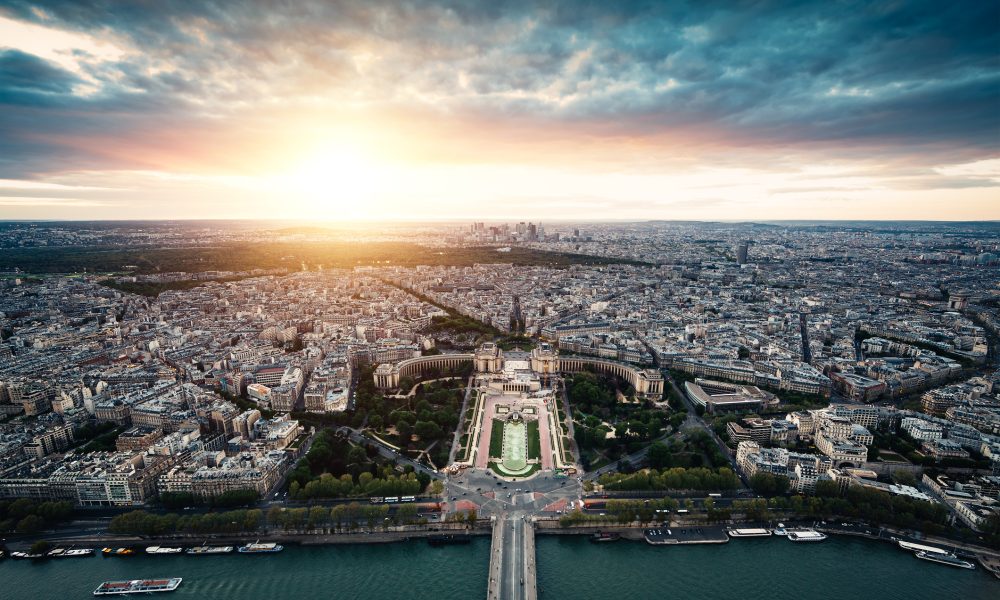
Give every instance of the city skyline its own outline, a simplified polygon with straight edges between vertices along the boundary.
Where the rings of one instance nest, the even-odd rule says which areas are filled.
[[[482,5],[459,3],[303,3],[278,11],[265,3],[132,5],[128,3],[9,1],[0,6],[0,219],[283,219],[337,222],[391,220],[573,221],[698,220],[1000,220],[1000,73],[997,62],[999,8],[994,4],[945,6],[930,2],[824,5],[780,3],[731,9],[690,4],[608,6],[575,3]]]

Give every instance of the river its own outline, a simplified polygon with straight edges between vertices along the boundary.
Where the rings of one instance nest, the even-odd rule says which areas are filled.
[[[539,597],[545,599],[602,600],[607,598],[692,600],[726,598],[782,600],[859,599],[900,600],[961,598],[967,600],[1000,598],[1000,583],[982,570],[968,571],[925,562],[887,544],[843,537],[816,544],[795,544],[782,538],[736,540],[724,545],[657,547],[629,541],[593,545],[580,536],[539,536],[537,551]],[[66,559],[36,562],[4,560],[0,565],[0,598],[22,600],[65,600],[88,597],[101,580],[181,576],[185,583],[163,599],[261,600],[323,598],[379,600],[455,599],[485,599],[490,538],[481,536],[470,544],[433,548],[422,542],[376,545],[293,547],[274,555],[176,556]]]

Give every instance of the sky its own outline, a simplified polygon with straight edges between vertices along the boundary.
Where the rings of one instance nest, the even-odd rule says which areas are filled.
[[[372,220],[871,219],[1000,220],[1000,2],[872,1],[516,2],[341,2],[72,0],[43,2],[0,0],[0,219],[300,219],[322,221]]]

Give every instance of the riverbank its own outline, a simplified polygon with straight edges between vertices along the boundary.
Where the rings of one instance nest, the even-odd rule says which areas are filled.
[[[287,545],[312,546],[363,544],[387,544],[425,539],[437,536],[448,535],[459,537],[484,537],[490,535],[492,528],[487,524],[473,528],[441,528],[413,530],[335,533],[277,533],[261,532],[226,535],[140,536],[110,535],[59,537],[46,539],[53,547],[86,546],[98,548],[113,546],[193,546],[208,543],[212,545],[240,545],[259,539]],[[17,550],[27,549],[34,541],[26,539],[12,541],[8,540],[8,547]]]
[[[733,597],[778,600],[821,600],[833,594],[848,600],[876,597],[882,600],[917,600],[925,598],[962,598],[966,600],[993,600],[1000,584],[983,569],[971,571],[927,563],[902,550],[856,537],[839,536],[818,544],[796,544],[779,537],[739,539],[719,545],[651,546],[645,543],[590,543],[583,535],[540,535],[536,539],[538,598],[573,598],[577,600],[602,600],[610,597],[710,599]],[[61,600],[86,597],[102,581],[144,577],[183,576],[184,583],[170,599],[256,600],[315,595],[373,600],[428,600],[444,598],[484,598],[487,591],[490,539],[476,534],[468,544],[432,547],[421,539],[392,544],[326,545],[291,545],[279,554],[203,556],[139,554],[129,558],[102,558],[0,562],[5,597],[14,600]],[[800,585],[774,585],[790,577],[801,577]]]
[[[225,545],[241,544],[258,538],[290,545],[314,546],[321,545],[388,544],[423,539],[437,535],[448,534],[463,536],[488,537],[493,533],[490,519],[480,519],[472,529],[463,523],[443,523],[424,526],[399,526],[386,531],[320,532],[311,531],[295,532],[250,532],[228,535],[208,535],[192,534],[161,536],[98,535],[70,536],[48,535],[44,538],[54,546],[91,546],[97,548],[113,545],[175,545],[190,546],[205,543]],[[912,537],[908,532],[892,528],[873,528],[857,525],[800,521],[788,521],[787,526],[813,528],[830,535],[858,537],[895,544],[896,539],[901,539],[941,546],[963,554],[971,558],[994,560],[1000,565],[1000,550],[932,536]],[[712,530],[702,542],[696,533],[688,543],[725,543],[718,534],[725,526],[691,522],[673,522],[667,526],[643,523],[584,525],[562,527],[557,519],[539,519],[534,522],[538,536],[589,536],[599,532],[617,533],[623,540],[644,541],[646,529]],[[12,550],[26,550],[38,536],[9,536],[6,544]],[[768,527],[768,524],[745,523],[731,526],[754,527]]]

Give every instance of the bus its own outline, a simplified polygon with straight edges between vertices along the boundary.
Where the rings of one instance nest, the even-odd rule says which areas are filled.
[[[718,499],[722,498],[722,494],[720,493],[712,493],[708,494],[708,497],[715,499]]]
[[[395,503],[399,501],[399,497],[385,497],[384,502],[387,503]]]
[[[679,509],[675,512],[678,514],[687,514],[689,511],[686,509]]]
[[[401,497],[400,501],[405,503],[408,502],[415,502],[416,499],[415,496],[405,496]]]
[[[384,498],[382,497],[371,497],[370,499],[370,503],[373,504],[379,504],[384,502]]]

